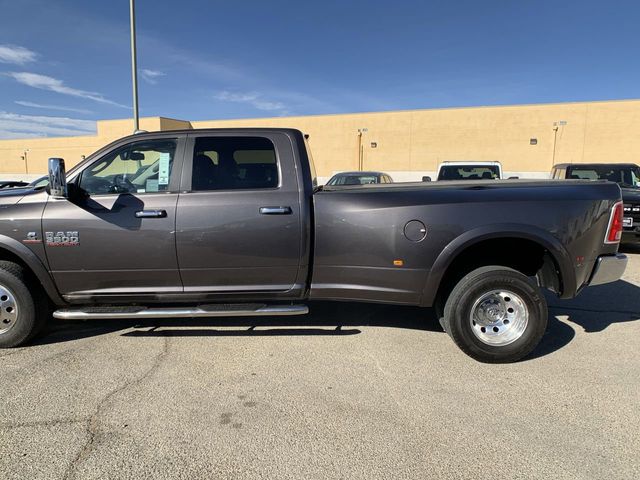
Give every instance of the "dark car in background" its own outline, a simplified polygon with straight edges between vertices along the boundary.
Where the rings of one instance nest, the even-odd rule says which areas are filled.
[[[342,172],[335,175],[325,184],[331,186],[350,185],[361,185],[387,183],[393,183],[393,179],[386,173],[373,171],[355,171],[351,172]]]
[[[584,164],[559,164],[554,166],[550,176],[555,179],[607,180],[618,184],[622,192],[624,218],[622,242],[640,242],[640,166],[630,163],[586,163]]]

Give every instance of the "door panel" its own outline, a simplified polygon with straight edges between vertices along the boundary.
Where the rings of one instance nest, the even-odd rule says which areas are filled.
[[[178,261],[185,292],[204,291],[224,294],[269,291],[286,291],[296,288],[302,250],[300,199],[290,140],[283,134],[260,135],[271,142],[272,154],[276,154],[277,161],[271,160],[266,149],[258,154],[250,154],[252,148],[268,149],[260,142],[251,140],[249,135],[209,134],[191,135],[186,149],[184,178],[191,180],[178,200],[176,230]],[[207,156],[215,165],[198,165],[198,161],[206,163]],[[207,180],[204,175],[219,176],[219,180]],[[261,211],[262,207],[277,207]],[[266,188],[258,188],[262,181]],[[263,146],[250,147],[255,143]]]
[[[127,295],[183,292],[178,268],[175,244],[175,228],[176,210],[186,136],[154,134],[136,136],[136,140],[124,139],[99,155],[84,168],[70,177],[73,186],[71,199],[50,197],[42,217],[45,250],[50,269],[62,294],[73,295]]]
[[[275,192],[237,191],[229,192],[197,192],[181,195],[178,207],[177,232],[178,258],[185,291],[244,291],[287,290],[293,287],[299,266],[300,251],[298,241],[300,233],[299,211],[296,195],[279,195]],[[287,215],[266,215],[259,212],[261,206],[281,205],[291,206],[292,213]]]
[[[118,293],[169,292],[182,291],[175,250],[175,238],[174,234],[177,194],[167,193],[140,195],[127,194],[105,195],[74,202],[64,199],[51,198],[47,204],[43,217],[43,228],[48,261],[58,287],[63,294],[76,293],[96,294]],[[48,243],[46,232],[78,232],[78,244],[66,245],[62,242]],[[144,210],[164,210],[167,215],[162,218],[137,218],[135,213]]]

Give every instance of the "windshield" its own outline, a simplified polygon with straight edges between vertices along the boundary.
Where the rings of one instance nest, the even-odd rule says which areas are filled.
[[[567,179],[607,180],[617,183],[621,186],[632,188],[640,188],[640,167],[634,166],[609,166],[604,165],[600,166],[570,167],[567,173]]]
[[[455,165],[443,165],[440,169],[438,180],[494,180],[499,178],[499,168],[497,165],[477,166]]]

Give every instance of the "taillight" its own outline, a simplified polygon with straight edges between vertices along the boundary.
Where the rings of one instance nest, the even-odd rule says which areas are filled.
[[[605,239],[605,243],[610,244],[614,244],[620,242],[623,230],[623,202],[617,202],[612,209],[608,227],[607,232]]]

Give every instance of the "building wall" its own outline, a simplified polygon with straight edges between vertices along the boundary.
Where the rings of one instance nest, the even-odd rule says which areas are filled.
[[[363,169],[388,171],[399,181],[409,176],[418,180],[421,174],[433,174],[441,161],[472,160],[496,160],[501,162],[507,174],[516,174],[522,176],[547,176],[554,163],[599,162],[640,162],[640,100],[622,101],[422,110],[357,114],[192,122],[193,128],[241,126],[290,126],[299,128],[310,135],[310,141],[319,175],[326,177],[340,170],[358,170],[359,129],[362,133]],[[532,137],[538,141],[536,145],[530,145]]]
[[[397,180],[419,180],[422,175],[433,174],[440,162],[447,160],[496,160],[501,162],[508,175],[539,177],[546,176],[554,163],[599,162],[640,162],[640,100],[484,107],[327,115],[230,120],[186,121],[157,117],[141,119],[141,128],[150,131],[186,128],[243,127],[293,127],[308,133],[319,176],[326,178],[338,171],[358,169],[362,157],[362,169],[387,171]],[[47,158],[57,156],[65,158],[69,167],[78,162],[82,155],[88,155],[108,143],[132,132],[133,120],[98,121],[96,136],[10,140],[0,140],[0,176],[45,173]],[[27,148],[27,164],[20,158]],[[532,138],[538,140],[536,145],[529,144]]]
[[[47,170],[47,160],[51,157],[60,157],[65,159],[66,169],[70,168],[82,160],[82,156],[87,156],[111,142],[132,133],[133,129],[133,118],[122,120],[108,120],[98,121],[96,135],[69,137],[35,138],[22,139],[0,140],[0,174],[2,178],[31,179],[45,174]],[[140,118],[140,128],[149,131],[190,128],[189,122],[158,117]],[[26,150],[26,160],[22,160]]]

